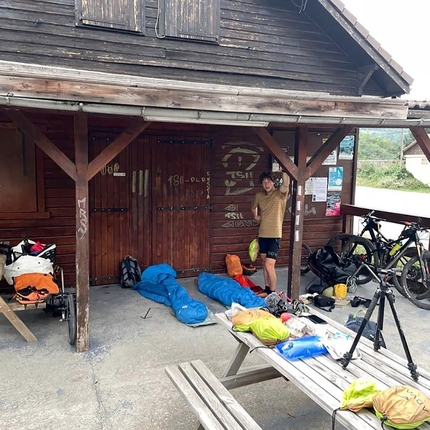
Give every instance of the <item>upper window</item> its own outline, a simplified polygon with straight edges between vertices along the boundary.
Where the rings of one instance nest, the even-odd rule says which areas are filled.
[[[217,43],[219,38],[220,24],[220,0],[164,0],[164,6],[163,10],[164,18],[164,36],[169,37],[182,38],[186,39]]]
[[[144,33],[144,0],[76,0],[76,19],[78,25],[84,25],[101,27],[120,30]]]

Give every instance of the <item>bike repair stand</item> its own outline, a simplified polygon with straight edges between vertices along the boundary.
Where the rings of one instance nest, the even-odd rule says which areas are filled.
[[[376,306],[379,304],[377,324],[377,328],[374,341],[374,350],[378,351],[382,344],[382,335],[384,315],[385,305],[385,297],[388,300],[405,353],[408,363],[408,368],[410,371],[412,379],[418,381],[419,374],[417,371],[417,366],[413,361],[409,348],[394,305],[394,295],[392,290],[387,284],[387,280],[389,273],[396,276],[393,270],[380,269],[376,269],[379,276],[366,264],[362,264],[356,273],[365,265],[367,269],[379,282],[379,286],[374,295],[351,347],[349,351],[344,354],[343,358],[339,360],[345,370],[352,358],[353,354],[363,332]]]

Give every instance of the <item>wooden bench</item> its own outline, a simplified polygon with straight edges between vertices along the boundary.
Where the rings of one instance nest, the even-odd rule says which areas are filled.
[[[201,360],[194,361],[166,367],[166,372],[176,387],[184,396],[190,406],[198,417],[200,425],[198,429],[223,430],[227,429],[236,430],[261,430],[261,428],[243,408],[223,385],[211,372]]]

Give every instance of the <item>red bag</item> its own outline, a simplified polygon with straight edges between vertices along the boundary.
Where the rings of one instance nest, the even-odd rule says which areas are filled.
[[[242,287],[249,288],[255,293],[257,294],[262,292],[264,290],[259,286],[255,285],[252,281],[242,274],[233,277],[234,280],[239,283]]]

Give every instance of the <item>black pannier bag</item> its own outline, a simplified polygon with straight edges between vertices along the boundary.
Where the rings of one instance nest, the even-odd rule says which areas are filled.
[[[126,256],[122,261],[120,265],[120,284],[122,288],[133,288],[135,284],[141,280],[141,270],[138,261],[134,258],[130,256]]]
[[[312,272],[318,276],[321,280],[331,286],[341,283],[348,285],[348,280],[355,272],[358,268],[351,262],[342,260],[334,250],[332,246],[327,246],[327,245],[314,252],[309,256],[309,266]]]

